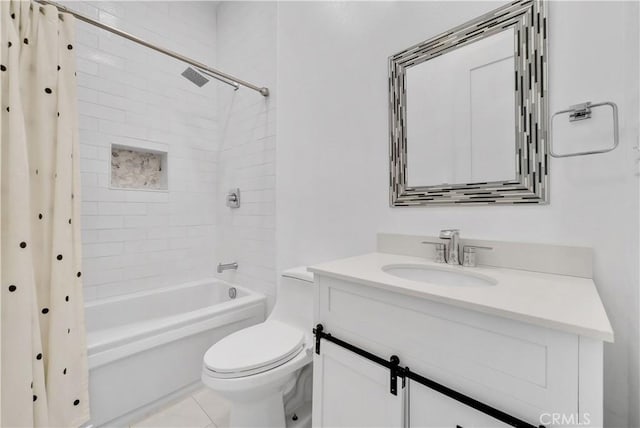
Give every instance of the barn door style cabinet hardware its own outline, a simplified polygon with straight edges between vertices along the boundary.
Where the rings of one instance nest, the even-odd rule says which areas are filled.
[[[315,338],[315,351],[316,355],[321,355],[321,338],[379,365],[389,370],[389,393],[398,396],[398,381],[401,380],[403,390],[406,386],[407,380],[411,380],[460,403],[485,414],[509,426],[521,428],[547,428],[543,425],[534,425],[527,422],[448,387],[412,371],[409,367],[400,366],[400,358],[393,354],[388,360],[338,338],[329,333],[325,332],[322,324],[318,324],[313,331]],[[403,426],[410,426],[405,414]],[[463,428],[460,424],[455,426]]]

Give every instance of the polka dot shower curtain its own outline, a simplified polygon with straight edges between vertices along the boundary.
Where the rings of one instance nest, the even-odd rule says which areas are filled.
[[[79,168],[75,77],[74,21],[72,16],[58,13],[56,8],[23,1],[0,1],[0,89],[1,107],[0,196],[1,342],[1,427],[77,427],[89,419],[87,362],[80,263],[81,245],[79,230]]]

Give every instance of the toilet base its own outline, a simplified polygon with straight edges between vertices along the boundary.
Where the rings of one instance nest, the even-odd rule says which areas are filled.
[[[240,388],[234,389],[214,388],[225,384],[224,380],[203,379],[207,385],[215,390],[230,401],[231,407],[229,428],[286,428],[284,402],[284,396],[295,387],[297,372],[293,372],[281,379],[275,379],[271,382],[250,388]]]
[[[258,427],[281,428],[285,427],[285,421],[283,399],[282,391],[272,391],[274,393],[251,401],[240,401],[232,402],[230,420],[230,428],[254,428]]]
[[[297,408],[290,414],[286,415],[286,428],[312,428],[312,401],[307,401]]]

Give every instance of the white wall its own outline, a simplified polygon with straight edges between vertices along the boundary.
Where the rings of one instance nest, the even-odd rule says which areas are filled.
[[[606,427],[640,426],[638,411],[638,204],[637,153],[631,149],[638,143],[638,3],[570,2],[550,4],[550,108],[552,112],[579,102],[609,100],[617,102],[620,108],[621,148],[607,155],[551,161],[551,204],[544,206],[389,208],[388,199],[387,56],[496,7],[502,3],[468,2],[353,2],[283,3],[278,6],[278,109],[277,194],[278,268],[311,263],[375,250],[375,232],[434,234],[446,227],[460,227],[463,237],[587,246],[595,248],[595,279],[616,333],[616,343],[605,347],[605,387]],[[579,146],[579,141],[566,141],[568,151]]]
[[[218,103],[220,127],[220,148],[218,178],[218,193],[222,199],[229,189],[239,187],[241,192],[241,206],[237,209],[230,209],[222,203],[217,204],[218,248],[218,260],[223,262],[236,261],[240,264],[237,272],[227,271],[222,277],[267,295],[272,305],[276,289],[275,223],[275,162],[276,140],[275,132],[276,114],[276,31],[277,5],[273,2],[221,2],[218,8],[217,21],[217,65],[221,70],[258,85],[268,87],[272,95],[266,98],[254,91],[245,88],[235,91],[226,85],[218,85]]]
[[[215,271],[215,219],[217,159],[217,83],[211,82],[200,89],[179,75],[186,67],[182,63],[79,21],[76,26],[80,136],[81,142],[83,262],[85,297],[89,299],[182,282],[213,275]],[[69,2],[69,6],[103,22],[207,63],[215,64],[216,55],[215,4],[203,2]],[[157,192],[109,189],[111,143],[154,148],[168,152],[169,192]]]

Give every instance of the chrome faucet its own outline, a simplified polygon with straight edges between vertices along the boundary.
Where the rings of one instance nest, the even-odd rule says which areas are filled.
[[[462,265],[466,267],[476,267],[476,250],[493,250],[493,248],[484,246],[474,245],[463,245],[463,258],[461,262],[459,249],[460,245],[459,229],[446,229],[440,231],[439,238],[445,241],[443,242],[422,241],[422,244],[428,244],[435,245],[436,252],[434,261],[437,263],[446,263],[452,265]]]
[[[237,270],[238,268],[238,263],[236,262],[230,262],[232,263],[221,264],[223,263],[218,263],[217,270],[218,273],[221,273],[226,270]]]
[[[446,229],[440,231],[439,238],[446,240],[445,246],[446,262],[451,265],[459,265],[459,229]]]

